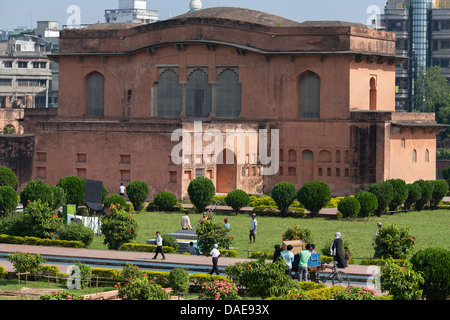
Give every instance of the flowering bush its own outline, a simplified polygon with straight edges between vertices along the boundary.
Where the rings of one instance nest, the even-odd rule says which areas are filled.
[[[388,223],[380,229],[375,241],[375,258],[384,258],[391,257],[395,259],[405,259],[412,250],[414,246],[414,238],[411,236],[409,227],[400,227],[395,223]]]
[[[239,300],[242,298],[238,294],[238,290],[235,285],[227,281],[223,280],[217,280],[213,282],[204,282],[202,288],[203,293],[202,300]]]
[[[289,240],[301,240],[307,244],[312,242],[312,233],[310,229],[306,228],[303,229],[298,225],[296,223],[294,227],[289,227],[286,231],[282,236],[282,241]]]
[[[148,279],[144,272],[142,272],[136,265],[128,264],[123,268],[121,273],[116,275],[122,281],[117,283],[114,287],[118,289],[118,297],[124,300],[169,300],[170,296],[161,286]]]
[[[414,271],[412,265],[409,261],[405,261],[402,266],[396,264],[392,258],[386,260],[385,264],[381,269],[381,290],[389,292],[395,300],[414,300],[422,295],[422,290],[420,290],[421,285],[425,282],[421,274]]]
[[[41,264],[45,262],[46,260],[42,258],[41,254],[31,254],[27,252],[25,253],[19,252],[9,253],[7,260],[12,263],[17,273],[29,272],[33,274],[38,273],[42,268]]]
[[[49,294],[40,295],[39,300],[84,300],[83,297],[81,297],[75,294],[67,292],[68,291],[54,291]]]
[[[105,237],[104,242],[108,247],[108,249],[119,250],[123,243],[127,243],[136,238],[137,234],[137,224],[132,215],[128,213],[118,205],[112,205],[107,209],[107,214],[101,217],[101,223],[102,221],[101,230]]]
[[[213,244],[218,244],[219,248],[225,248],[230,246],[234,239],[234,236],[229,235],[222,221],[215,223],[211,220],[206,219],[200,224],[196,228],[196,233],[198,237],[198,241],[197,244],[202,253],[208,254],[213,248]]]
[[[62,217],[59,217],[57,211],[52,209],[48,203],[42,203],[40,200],[29,202],[25,209],[26,223],[28,227],[28,236],[32,236],[45,239],[53,239],[57,231],[63,224]]]
[[[341,291],[336,292],[333,296],[334,301],[335,300],[376,300],[376,296],[374,291],[368,288],[364,288],[356,286],[350,285],[348,287]]]

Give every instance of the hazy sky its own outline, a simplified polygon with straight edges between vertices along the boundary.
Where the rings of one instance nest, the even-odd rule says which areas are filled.
[[[203,8],[223,6],[242,7],[267,12],[297,21],[314,20],[340,20],[352,22],[366,23],[373,13],[382,13],[387,0],[279,0],[275,1],[263,0],[202,0]],[[19,26],[36,27],[36,21],[57,21],[60,27],[66,23],[71,14],[66,11],[72,4],[80,7],[81,24],[90,24],[104,21],[104,9],[118,9],[119,0],[0,0],[0,29],[7,29],[11,30]],[[188,12],[190,0],[147,0],[147,8],[159,11],[159,20],[163,20]]]

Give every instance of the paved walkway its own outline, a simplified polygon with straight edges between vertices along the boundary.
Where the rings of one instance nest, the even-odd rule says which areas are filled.
[[[148,268],[158,270],[161,264],[169,265],[170,269],[178,266],[182,267],[187,265],[202,268],[201,273],[207,273],[211,269],[212,263],[210,257],[179,254],[165,254],[166,258],[163,262],[159,256],[157,260],[153,260],[154,253],[149,253],[122,251],[87,249],[37,246],[5,244],[0,244],[0,258],[4,258],[8,253],[19,252],[39,253],[50,260],[55,259],[65,258],[73,262],[83,259],[88,261],[97,260],[113,260],[117,262],[115,266],[124,262],[132,263],[137,265],[144,264]],[[379,267],[375,266],[355,265],[350,265],[343,270],[352,278],[361,280],[356,280],[355,285],[373,288],[371,280],[375,275],[379,274]],[[237,262],[243,262],[251,260],[242,258],[231,258],[221,257],[219,261],[218,265],[221,270],[227,266],[232,265]],[[45,264],[57,266],[61,273],[66,273],[70,262],[62,263],[49,262]],[[4,267],[7,272],[14,272],[14,268],[9,261],[0,259],[0,265]],[[384,294],[379,290],[374,290],[378,296]],[[113,268],[110,266],[106,265],[102,268]],[[326,285],[331,286],[328,282]],[[154,264],[154,268],[150,267]]]
[[[5,244],[0,244],[0,253],[4,256],[9,253],[20,251],[21,252],[38,253],[44,256],[55,257],[64,257],[72,259],[75,262],[77,258],[86,259],[112,260],[121,262],[125,261],[133,263],[143,262],[157,265],[163,263],[167,263],[174,266],[181,265],[205,266],[210,267],[212,264],[210,257],[192,255],[178,254],[165,254],[166,258],[163,262],[160,255],[157,260],[153,260],[154,253],[150,253],[123,251],[88,249],[38,246]],[[351,265],[343,270],[349,274],[368,276],[372,275],[379,269],[373,266]],[[225,267],[233,264],[237,262],[242,262],[252,260],[248,258],[233,258],[221,257],[218,262],[219,267]],[[0,260],[0,265],[4,266],[8,272],[15,271],[9,261]],[[63,273],[66,272],[67,264],[59,271]]]

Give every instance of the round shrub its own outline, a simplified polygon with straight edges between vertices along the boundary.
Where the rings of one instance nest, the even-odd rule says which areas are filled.
[[[290,206],[296,198],[297,192],[296,186],[292,182],[284,181],[285,182],[280,182],[275,185],[272,191],[271,196],[280,211],[282,216],[286,216]]]
[[[0,167],[0,186],[9,186],[15,189],[18,187],[18,180],[16,175],[13,170],[10,169],[5,167]]]
[[[377,197],[378,205],[377,209],[375,211],[376,215],[379,217],[386,212],[386,210],[391,202],[394,196],[394,193],[393,188],[391,183],[383,182],[379,182],[381,183],[374,183],[369,187],[368,191],[372,193]]]
[[[225,199],[225,201],[227,205],[232,207],[235,212],[239,212],[242,207],[247,207],[250,203],[250,198],[246,192],[238,189],[239,190],[234,190],[228,193],[228,194]]]
[[[198,177],[190,182],[188,189],[188,193],[190,200],[195,206],[198,212],[203,212],[205,209],[211,202],[215,194],[215,189],[214,185],[211,180],[205,177]]]
[[[187,293],[189,289],[190,286],[189,281],[189,273],[185,269],[179,268],[175,268],[170,271],[169,278],[169,282],[170,286],[176,294],[177,293]]]
[[[17,192],[10,186],[0,186],[0,215],[7,215],[15,212],[18,203],[17,196]]]
[[[165,191],[160,191],[155,197],[153,203],[160,211],[173,211],[174,207],[177,203],[177,199],[175,195],[173,193]]]
[[[20,194],[20,199],[22,204],[25,209],[28,203],[34,201],[41,200],[42,203],[53,204],[53,191],[51,186],[39,180],[34,180],[36,181],[31,181],[27,183],[26,187],[24,188]]]
[[[408,189],[405,181],[401,179],[391,179],[386,181],[386,183],[388,183],[392,185],[393,189],[393,197],[389,205],[389,210],[392,211],[396,211],[398,207],[402,205],[405,201],[408,196]]]
[[[442,180],[434,180],[429,182],[433,185],[433,189],[432,196],[430,202],[431,209],[434,210],[439,204],[447,193],[449,189],[448,183],[446,181]]]
[[[378,201],[375,195],[369,192],[363,191],[359,191],[355,196],[355,198],[359,201],[360,205],[360,210],[358,216],[361,217],[368,217],[372,215],[378,207]]]
[[[348,196],[347,196],[339,202],[338,207],[339,212],[341,212],[344,218],[355,217],[357,216],[361,208],[359,201],[354,197]]]
[[[95,235],[94,231],[91,229],[78,222],[73,222],[68,225],[64,225],[58,230],[59,238],[60,240],[75,241],[79,241],[83,242],[85,247],[87,247],[93,242]]]
[[[406,211],[410,210],[413,204],[415,204],[417,200],[419,200],[422,194],[422,189],[419,183],[418,184],[417,181],[411,184],[407,184],[408,194],[404,204]]]
[[[61,187],[55,186],[54,186],[50,188],[52,188],[53,195],[53,199],[51,203],[52,210],[53,209],[57,209],[66,204],[66,195],[64,191]]]
[[[136,180],[131,182],[127,185],[126,190],[128,197],[133,206],[136,211],[139,211],[143,209],[143,204],[146,200],[148,197],[150,192],[147,183],[143,181]]]
[[[127,203],[125,198],[123,196],[115,194],[112,194],[105,199],[104,204],[105,207],[108,208],[112,205],[118,205],[122,208],[126,208]]]
[[[61,178],[58,182],[57,186],[62,188],[66,195],[66,200],[68,204],[74,204],[78,206],[83,205],[84,201],[85,180],[82,178],[74,176],[69,176]]]
[[[163,242],[163,246],[166,246],[174,248],[174,251],[177,251],[179,247],[179,245],[176,238],[173,236],[169,235],[165,234],[167,235],[162,235]]]
[[[304,184],[304,186],[298,191],[297,198],[300,203],[303,204],[306,209],[310,211],[312,217],[316,217],[321,209],[327,205],[331,198],[331,192],[329,186],[324,182],[316,181],[312,181]]]
[[[421,196],[415,203],[415,209],[419,211],[423,209],[425,205],[431,201],[433,193],[433,186],[431,182],[432,181],[426,181],[421,179],[415,182],[421,187],[422,193],[421,191]]]
[[[421,273],[425,280],[425,285],[422,286],[423,294],[427,300],[448,300],[450,297],[450,251],[439,248],[428,248],[417,252],[410,260],[414,270]]]

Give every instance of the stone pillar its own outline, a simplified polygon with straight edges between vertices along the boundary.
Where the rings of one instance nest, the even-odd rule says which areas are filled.
[[[180,81],[180,84],[182,88],[182,109],[180,117],[182,118],[186,118],[187,117],[186,108],[186,90],[187,82],[185,81]]]

